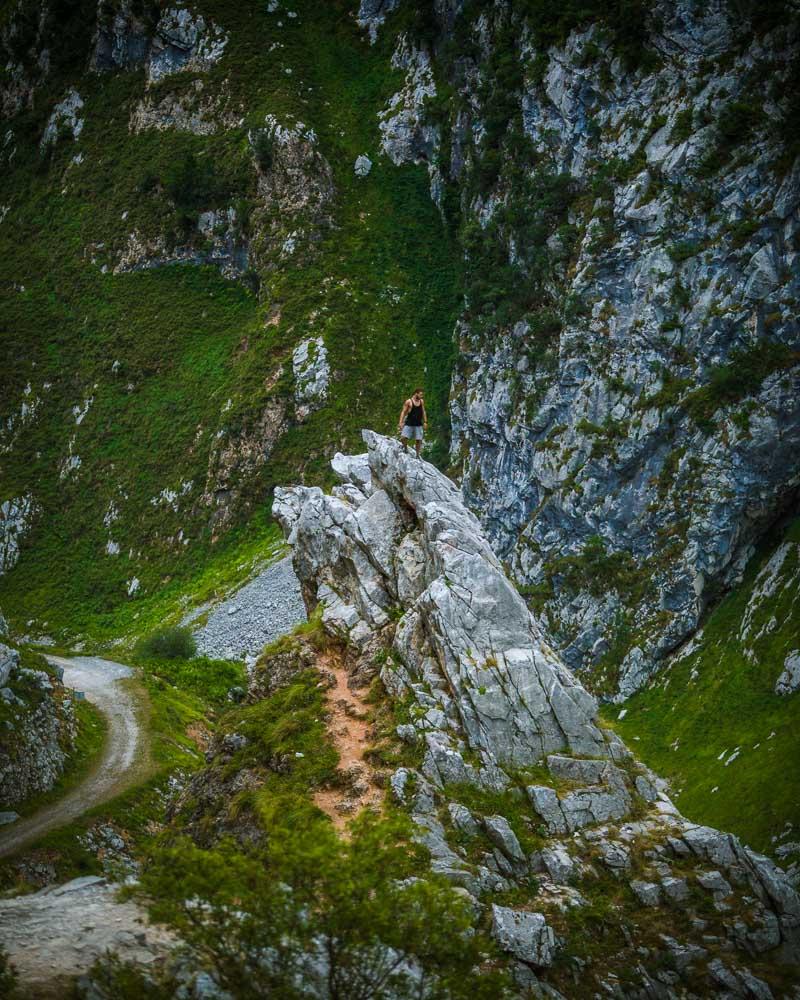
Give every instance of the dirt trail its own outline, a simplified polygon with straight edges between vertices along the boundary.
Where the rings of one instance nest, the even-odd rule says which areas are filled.
[[[84,692],[87,699],[97,706],[107,718],[109,727],[105,747],[99,760],[84,781],[62,798],[45,806],[33,815],[19,820],[0,832],[0,858],[12,854],[32,841],[78,817],[92,807],[110,798],[136,782],[146,767],[142,733],[135,700],[124,680],[134,674],[130,667],[96,657],[66,658],[48,655],[48,662],[64,669],[64,685]]]
[[[337,657],[324,656],[320,663],[323,673],[329,672],[336,682],[325,693],[328,727],[340,757],[339,769],[345,780],[346,788],[324,789],[314,793],[314,803],[329,815],[338,831],[344,831],[347,820],[368,806],[380,808],[382,792],[375,782],[373,770],[363,756],[370,745],[370,725],[366,718],[369,708],[361,693],[349,688],[347,670]]]

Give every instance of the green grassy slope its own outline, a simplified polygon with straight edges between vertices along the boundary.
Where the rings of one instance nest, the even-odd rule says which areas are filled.
[[[210,565],[222,574],[276,541],[264,510],[275,482],[323,479],[333,450],[356,447],[361,426],[390,430],[412,382],[427,385],[436,436],[444,444],[457,282],[456,254],[430,196],[424,167],[396,168],[378,155],[377,113],[403,80],[390,66],[388,41],[371,49],[353,21],[352,4],[297,2],[295,18],[267,13],[265,4],[203,0],[192,6],[230,35],[223,59],[206,74],[178,74],[157,85],[156,96],[182,92],[198,77],[206,95],[224,94],[242,124],[206,137],[176,131],[131,133],[130,113],[146,91],[143,70],[89,75],[85,58],[55,60],[66,68],[37,92],[34,108],[9,121],[17,148],[10,170],[0,171],[0,204],[11,208],[0,228],[0,424],[16,420],[4,436],[0,501],[31,494],[39,511],[16,568],[0,579],[0,607],[19,627],[36,618],[35,630],[102,638],[131,626],[135,615],[156,619],[164,613],[166,596],[209,581]],[[260,208],[247,130],[263,126],[267,112],[291,125],[294,116],[313,129],[334,176],[331,228],[308,225],[296,254],[281,256],[282,237],[298,220],[278,217],[260,259],[258,281],[230,282],[209,266],[178,265],[124,274],[100,273],[132,232],[178,244],[200,210],[237,205],[244,219]],[[283,436],[267,461],[234,482],[239,496],[225,534],[214,529],[214,509],[202,500],[216,441],[252,436],[269,407],[283,409],[292,425],[290,353],[302,338],[323,335],[333,375],[328,404]],[[84,127],[79,139],[62,138],[48,157],[41,154],[38,143],[51,108],[74,85],[84,101]],[[186,206],[170,198],[176,167],[189,154],[209,168]],[[352,162],[364,152],[376,163],[368,178],[355,178]],[[81,467],[61,477],[59,469],[69,454],[80,456]],[[180,491],[176,509],[155,499],[165,489]],[[37,404],[32,417],[20,420],[22,402]],[[107,528],[102,521],[113,504],[120,516]],[[72,32],[69,44],[88,44],[87,33]],[[104,554],[109,538],[121,547],[117,557]],[[128,580],[140,580],[138,595],[127,598]],[[79,425],[72,411],[93,401]]]
[[[704,628],[697,649],[655,679],[651,686],[626,702],[624,719],[616,720],[618,710],[607,711],[609,720],[637,754],[657,772],[671,780],[677,806],[691,819],[736,832],[755,849],[769,851],[788,822],[800,826],[800,772],[795,764],[800,758],[800,693],[780,697],[773,692],[788,652],[800,648],[800,521],[796,519],[781,539],[768,541],[751,560],[743,583],[714,609]],[[780,568],[773,574],[771,568],[785,551]],[[750,625],[744,642],[740,637],[744,622]]]

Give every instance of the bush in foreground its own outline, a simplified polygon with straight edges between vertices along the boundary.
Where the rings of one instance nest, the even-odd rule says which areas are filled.
[[[148,659],[190,659],[196,655],[197,647],[194,637],[189,629],[177,627],[167,627],[156,631],[143,638],[136,647],[136,654],[140,657]]]
[[[225,842],[213,850],[202,850],[186,839],[158,851],[142,876],[141,892],[152,900],[151,916],[172,926],[223,988],[239,1000],[276,996],[289,1000],[312,997],[368,1000],[412,998],[451,1000],[493,1000],[506,996],[505,976],[492,968],[490,942],[472,929],[474,917],[469,903],[448,885],[430,875],[425,851],[410,840],[410,827],[406,818],[380,819],[366,814],[353,824],[351,840],[341,840],[327,823],[312,824],[304,830],[273,829],[266,848],[257,854],[243,854]],[[134,992],[117,994],[123,1000]]]

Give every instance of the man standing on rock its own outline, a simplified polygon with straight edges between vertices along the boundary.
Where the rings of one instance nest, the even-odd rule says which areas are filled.
[[[416,388],[410,398],[405,401],[400,415],[398,427],[401,433],[401,440],[405,451],[407,447],[407,440],[412,439],[415,443],[416,454],[419,458],[423,437],[423,428],[427,429],[427,415],[425,409],[422,388]]]

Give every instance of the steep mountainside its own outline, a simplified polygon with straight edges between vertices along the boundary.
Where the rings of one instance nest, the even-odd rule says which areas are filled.
[[[760,534],[796,503],[800,471],[800,330],[798,326],[800,169],[797,158],[798,10],[795,4],[677,2],[561,5],[557,12],[530,0],[434,5],[435,14],[417,34],[417,64],[432,64],[439,89],[418,92],[424,117],[417,141],[405,155],[429,161],[433,195],[446,213],[461,209],[460,237],[466,254],[465,305],[456,328],[459,348],[452,395],[452,458],[461,472],[467,503],[480,512],[493,543],[544,615],[570,666],[589,671],[595,687],[628,695],[697,627],[707,607],[738,580]],[[412,59],[405,36],[394,59]],[[403,148],[389,141],[389,152],[402,160]]]
[[[455,306],[454,256],[421,167],[398,167],[378,157],[377,116],[403,79],[386,50],[370,49],[347,4],[127,3],[38,4],[20,0],[3,6],[2,144],[0,179],[0,339],[2,346],[0,604],[19,631],[112,634],[167,593],[177,596],[219,548],[251,550],[270,534],[264,502],[276,480],[325,477],[325,456],[352,441],[363,423],[391,427],[410,384],[426,381],[440,452],[446,454],[446,408]]]
[[[665,671],[656,675],[643,691],[627,701],[622,711],[607,712],[615,727],[656,771],[669,779],[677,804],[689,815],[735,831],[751,845],[795,866],[800,862],[800,773],[786,762],[797,761],[800,750],[800,523],[796,519],[788,529],[767,540],[753,559],[741,586],[715,609],[699,632]]]
[[[327,495],[317,488],[277,489],[274,510],[293,547],[294,562],[310,607],[321,601],[324,631],[346,643],[353,684],[377,672],[390,698],[403,704],[408,720],[395,733],[415,750],[413,763],[394,768],[389,781],[394,797],[412,815],[435,871],[486,905],[475,907],[476,924],[488,924],[520,987],[540,996],[638,996],[771,995],[768,985],[753,980],[754,967],[778,993],[791,984],[796,961],[800,902],[782,872],[729,836],[684,820],[665,792],[663,782],[638,763],[616,734],[600,726],[595,702],[553,653],[452,482],[401,450],[399,444],[365,430],[368,455],[336,458],[334,468],[344,484]],[[593,918],[604,906],[605,945],[599,952]]]

